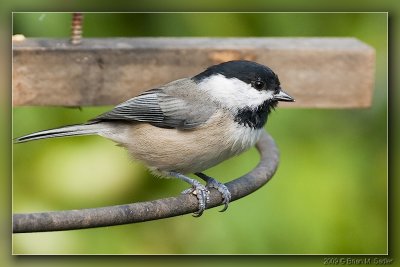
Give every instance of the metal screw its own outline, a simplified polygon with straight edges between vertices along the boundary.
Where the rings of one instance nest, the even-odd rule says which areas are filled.
[[[77,45],[81,43],[82,35],[83,31],[82,26],[83,18],[83,14],[81,13],[75,12],[77,13],[73,13],[71,28],[72,29],[71,36],[71,40],[70,40],[73,45]]]

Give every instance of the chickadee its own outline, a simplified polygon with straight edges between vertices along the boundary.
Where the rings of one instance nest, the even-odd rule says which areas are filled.
[[[291,101],[295,100],[281,89],[278,77],[269,67],[250,61],[236,60],[212,66],[193,77],[180,79],[154,89],[149,90],[118,105],[111,110],[83,124],[42,131],[20,137],[14,140],[18,143],[47,138],[83,135],[99,135],[115,141],[127,149],[134,158],[145,163],[151,170],[164,177],[174,177],[189,183],[191,187],[182,193],[194,193],[198,199],[198,210],[193,216],[201,216],[209,199],[209,188],[216,188],[222,195],[224,207],[222,211],[227,209],[231,196],[229,191],[225,185],[201,172],[247,150],[259,140],[270,111],[276,107],[279,101]],[[184,176],[189,173],[193,173],[206,182],[206,187],[194,179]]]

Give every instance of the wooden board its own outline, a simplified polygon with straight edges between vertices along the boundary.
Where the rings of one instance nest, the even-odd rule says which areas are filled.
[[[190,77],[200,72],[211,65],[230,60],[239,59],[252,60],[270,67],[278,74],[283,88],[296,99],[296,103],[281,106],[320,108],[361,108],[370,106],[374,82],[375,50],[369,46],[354,38],[130,38],[84,39],[81,45],[71,45],[68,40],[54,39],[27,39],[13,41],[13,106],[35,105],[44,106],[73,106],[114,105],[126,100],[146,90],[179,78]]]

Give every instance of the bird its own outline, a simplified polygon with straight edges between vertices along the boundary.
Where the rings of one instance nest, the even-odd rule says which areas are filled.
[[[112,109],[84,123],[36,132],[14,139],[15,144],[47,138],[89,135],[99,135],[115,142],[126,149],[133,158],[143,163],[154,173],[162,177],[177,178],[189,184],[190,188],[181,193],[186,194],[194,194],[198,201],[198,210],[192,214],[197,217],[202,215],[209,200],[210,188],[216,188],[222,196],[223,212],[227,209],[232,195],[224,184],[203,173],[208,169],[251,148],[260,138],[269,115],[281,101],[292,102],[296,100],[282,89],[277,74],[269,67],[253,61],[241,60],[233,60],[210,66],[192,77],[182,78],[148,90],[116,106]],[[194,174],[206,183],[205,185],[198,181],[187,176],[189,174]]]

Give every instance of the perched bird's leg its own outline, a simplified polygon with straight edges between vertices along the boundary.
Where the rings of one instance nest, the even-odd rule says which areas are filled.
[[[206,187],[209,188],[214,188],[218,190],[221,194],[223,199],[224,208],[219,212],[223,212],[228,209],[228,205],[231,199],[231,194],[227,187],[222,183],[219,182],[213,178],[206,175],[202,173],[195,173],[196,177],[197,176],[205,181],[206,181]]]
[[[209,198],[210,193],[208,189],[198,181],[194,179],[188,177],[180,173],[174,172],[168,172],[169,175],[177,178],[190,184],[193,187],[183,191],[182,194],[189,194],[193,193],[197,197],[199,205],[199,210],[193,214],[194,217],[198,217],[202,215],[203,211],[206,209],[206,205],[210,200],[210,196]]]

